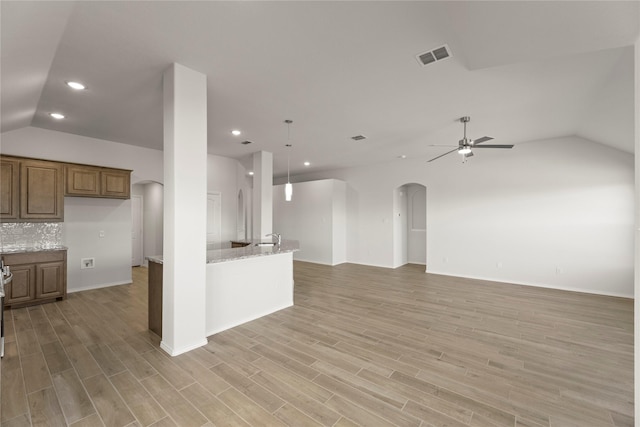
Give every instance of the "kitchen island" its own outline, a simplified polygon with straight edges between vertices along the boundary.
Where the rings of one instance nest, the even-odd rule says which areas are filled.
[[[291,240],[283,240],[280,245],[272,245],[268,242],[247,239],[245,247],[232,247],[230,242],[220,245],[210,245],[207,250],[206,291],[206,320],[205,331],[207,335],[211,335],[293,305],[293,252],[299,251],[299,242]],[[150,261],[149,268],[149,328],[162,337],[162,256],[146,257]]]

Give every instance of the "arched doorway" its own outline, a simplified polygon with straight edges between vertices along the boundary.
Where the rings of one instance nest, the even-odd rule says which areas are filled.
[[[407,183],[395,189],[394,194],[394,268],[409,263],[413,264],[426,265],[426,186],[415,183]]]
[[[164,190],[163,184],[153,181],[142,181],[132,185],[132,265],[146,265],[145,256],[163,255],[163,230]],[[142,263],[137,254],[141,247],[142,253]]]

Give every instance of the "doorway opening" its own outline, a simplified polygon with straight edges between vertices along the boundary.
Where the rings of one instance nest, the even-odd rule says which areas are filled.
[[[150,256],[163,255],[163,231],[164,189],[163,184],[153,181],[142,181],[132,185],[132,201],[131,205],[132,213],[132,266],[142,265],[147,266],[146,256]],[[139,253],[141,249],[142,254]]]
[[[395,268],[409,263],[413,264],[426,265],[426,240],[427,236],[426,223],[427,202],[426,197],[426,188],[423,184],[408,183],[394,189],[394,237],[393,264]]]

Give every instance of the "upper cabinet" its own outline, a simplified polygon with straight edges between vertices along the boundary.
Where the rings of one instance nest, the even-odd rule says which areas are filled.
[[[0,222],[51,222],[62,221],[64,217],[63,169],[61,163],[29,159],[11,158],[1,157],[0,162]]]
[[[64,196],[75,196],[124,199],[130,198],[130,177],[131,171],[127,170],[77,164],[68,164],[59,162],[17,157],[0,156],[0,222],[49,222],[64,221]]]
[[[130,198],[130,171],[110,169],[103,169],[101,172],[101,195],[104,197],[119,198],[123,198],[127,199]]]
[[[18,160],[2,158],[0,158],[0,218],[4,221],[15,221],[19,219],[19,183],[20,165]]]
[[[100,197],[100,168],[78,165],[65,165],[65,195],[70,196],[79,196]]]
[[[69,164],[65,166],[65,176],[66,180],[65,191],[65,196],[117,198],[126,199],[130,198],[130,170],[125,170],[73,164]]]
[[[36,160],[21,160],[20,165],[20,219],[31,220],[62,221],[64,217],[63,166],[60,163]]]

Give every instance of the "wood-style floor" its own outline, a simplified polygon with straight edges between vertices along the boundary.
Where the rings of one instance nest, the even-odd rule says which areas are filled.
[[[146,268],[134,268],[134,284],[70,294],[66,301],[8,311],[6,354],[1,367],[2,426],[176,426],[224,425],[229,426],[388,426],[598,426],[633,426],[633,305],[632,300],[424,274],[423,267],[410,265],[394,270],[346,264],[334,267],[295,262],[295,306],[208,338],[208,345],[172,359],[159,348],[159,338],[146,330]]]

